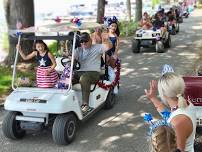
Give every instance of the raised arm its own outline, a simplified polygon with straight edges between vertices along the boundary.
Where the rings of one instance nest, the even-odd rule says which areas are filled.
[[[145,94],[149,100],[153,103],[158,112],[160,113],[164,111],[166,107],[165,106],[157,97],[157,81],[153,80],[151,80],[150,83],[150,87],[147,91],[147,89],[145,89]]]
[[[37,53],[38,52],[34,51],[31,53],[27,55],[24,54],[22,49],[20,45],[16,45],[16,49],[18,49],[20,54],[23,59],[23,60],[27,60],[31,59],[37,55]]]

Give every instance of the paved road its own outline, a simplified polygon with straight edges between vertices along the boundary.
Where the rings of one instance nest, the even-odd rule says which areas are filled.
[[[200,45],[202,38],[202,10],[196,10],[189,19],[184,20],[184,22],[181,26],[181,32],[176,36],[172,37],[173,45],[166,53],[159,54],[153,52],[153,49],[144,50],[144,52],[139,54],[133,54],[130,49],[131,45],[129,39],[122,40],[121,57],[122,61],[121,84],[120,94],[119,94],[117,103],[113,109],[109,111],[102,110],[86,122],[80,126],[77,137],[73,143],[67,146],[58,146],[53,143],[51,135],[51,130],[47,130],[39,133],[29,134],[23,139],[18,141],[13,141],[6,139],[3,135],[1,130],[0,132],[0,152],[28,152],[26,151],[35,152],[81,152],[149,152],[148,147],[147,136],[146,138],[147,127],[143,121],[142,116],[144,112],[151,112],[155,117],[159,116],[151,104],[145,99],[143,90],[147,88],[149,80],[156,78],[160,75],[161,66],[164,64],[170,64],[174,66],[176,71],[181,74],[190,73],[194,64],[197,59],[197,54],[200,49]],[[1,110],[0,113],[0,129],[1,129],[2,119],[5,112]]]

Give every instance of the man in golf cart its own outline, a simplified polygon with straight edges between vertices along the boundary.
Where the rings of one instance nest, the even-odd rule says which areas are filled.
[[[165,34],[167,34],[167,30],[165,26],[165,22],[163,17],[161,13],[162,12],[157,12],[154,17],[153,25],[153,29],[160,29],[162,33],[162,37],[164,38],[168,36]]]
[[[91,84],[95,84],[99,79],[100,78],[101,64],[101,56],[105,51],[109,50],[112,46],[108,41],[104,42],[102,43],[104,44],[92,44],[92,41],[89,34],[86,32],[85,32],[81,34],[80,39],[81,47],[78,47],[75,51],[74,59],[80,63],[80,69],[74,73],[72,84],[80,83],[82,92],[82,104],[81,109],[83,113],[85,113],[91,110],[88,103],[89,103],[89,99],[90,91]]]

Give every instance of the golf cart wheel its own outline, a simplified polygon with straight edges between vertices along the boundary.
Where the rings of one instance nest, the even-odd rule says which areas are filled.
[[[132,52],[135,53],[139,53],[140,51],[140,41],[138,40],[132,40]]]
[[[165,52],[164,46],[162,42],[163,41],[157,41],[156,44],[156,51],[157,53],[161,53]]]
[[[72,114],[68,114],[64,115],[58,115],[54,121],[53,127],[52,129],[52,133],[53,141],[57,144],[61,145],[65,145],[71,143],[74,139],[76,135],[77,127],[77,118]]]
[[[164,44],[165,49],[166,48],[170,48],[171,46],[171,39],[170,34],[169,34],[167,39]]]
[[[24,137],[26,133],[26,131],[22,129],[20,125],[20,121],[16,120],[16,116],[18,115],[22,115],[22,114],[18,112],[15,112],[11,111],[13,112],[8,112],[5,117],[3,121],[2,128],[3,133],[7,138],[14,139],[20,139]]]
[[[107,99],[106,99],[104,108],[106,109],[110,109],[114,106],[115,102],[115,94],[113,93],[113,89],[110,89],[107,96]]]

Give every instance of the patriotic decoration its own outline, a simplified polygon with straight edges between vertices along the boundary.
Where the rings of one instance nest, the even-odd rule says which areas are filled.
[[[174,70],[171,65],[165,64],[162,69],[161,75],[162,73],[162,75],[168,72],[174,72]]]
[[[56,88],[61,89],[67,89],[69,87],[70,81],[71,66],[68,64],[67,63],[62,74],[59,81],[57,82],[56,87]]]
[[[148,122],[150,125],[148,135],[151,136],[154,130],[159,127],[161,126],[165,126],[172,127],[170,123],[167,122],[168,118],[169,119],[171,112],[170,112],[166,110],[162,112],[161,113],[161,114],[163,118],[164,119],[159,120],[154,122],[152,121],[153,119],[152,115],[149,113],[145,114],[144,119],[144,121]]]
[[[37,75],[36,73],[37,79],[36,77],[37,81],[37,87],[42,88],[50,88],[54,87],[58,79],[58,75],[56,71],[54,70],[53,70],[49,73],[48,74],[48,69],[51,67],[42,67],[38,66],[37,69]]]
[[[116,70],[115,74],[116,74],[114,81],[110,84],[105,84],[104,82],[100,81],[97,82],[97,85],[102,88],[106,90],[107,90],[111,89],[117,85],[118,85],[120,78],[120,72],[121,66],[121,62],[118,58],[115,65]]]
[[[118,21],[117,17],[115,16],[111,17],[105,17],[103,18],[104,22],[104,24],[107,28],[108,27],[113,23],[117,23]]]
[[[72,20],[71,18],[71,23],[72,23],[78,26],[79,28],[81,25],[82,24],[80,19],[78,18],[73,18]]]
[[[60,23],[62,19],[58,16],[53,20],[57,23]]]

